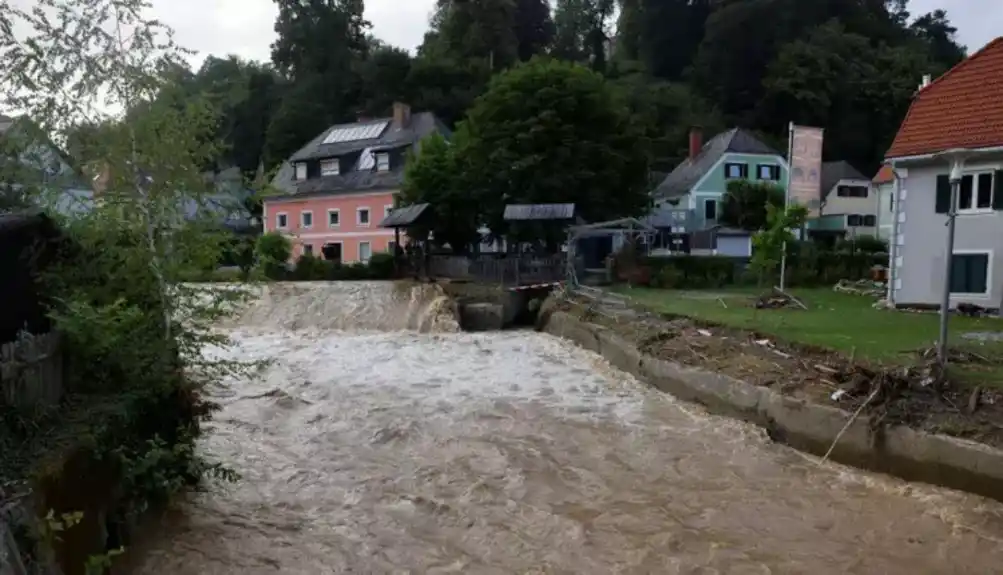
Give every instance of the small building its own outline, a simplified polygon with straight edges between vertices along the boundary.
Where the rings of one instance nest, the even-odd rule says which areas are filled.
[[[941,301],[947,257],[951,261],[950,304],[967,303],[997,309],[1003,297],[1003,95],[1003,38],[998,38],[932,82],[925,77],[886,155],[886,161],[899,175],[895,205],[898,233],[894,239],[891,296],[897,305],[917,304],[938,305]],[[957,195],[952,194],[952,158],[957,150],[965,151]],[[958,215],[953,253],[947,253],[947,220],[951,209]]]
[[[877,195],[872,193],[870,179],[844,160],[823,163],[820,184],[820,203],[819,216],[807,222],[807,228],[810,232],[816,229],[827,234],[840,234],[844,237],[851,238],[863,235],[877,236]]]
[[[273,186],[279,193],[264,199],[265,232],[278,231],[292,237],[294,246],[293,258],[308,252],[342,262],[367,262],[373,253],[394,251],[394,231],[377,226],[391,211],[403,181],[405,163],[409,152],[418,148],[421,139],[434,133],[450,134],[448,130],[431,112],[412,113],[410,107],[402,103],[394,103],[392,117],[329,126],[290,157],[273,180]]]
[[[749,131],[737,128],[718,134],[704,144],[702,131],[697,127],[690,131],[689,154],[652,192],[655,209],[653,215],[658,222],[670,221],[677,230],[667,230],[676,233],[683,231],[691,232],[716,226],[721,212],[721,203],[726,192],[728,181],[738,179],[771,182],[781,186],[786,180],[788,163],[781,153],[764,143]]]
[[[883,165],[871,181],[871,189],[877,204],[877,237],[888,242],[893,234],[893,224],[895,200],[894,193],[895,174],[890,164]]]

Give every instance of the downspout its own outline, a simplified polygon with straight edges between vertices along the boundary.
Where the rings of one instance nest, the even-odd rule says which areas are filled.
[[[899,215],[901,208],[901,177],[895,163],[892,163],[893,183],[893,188],[892,192],[894,205],[892,229],[892,233],[889,243],[889,273],[886,299],[889,306],[894,308],[896,305],[895,284],[899,274],[897,268],[899,225]],[[880,205],[877,210],[880,214]]]

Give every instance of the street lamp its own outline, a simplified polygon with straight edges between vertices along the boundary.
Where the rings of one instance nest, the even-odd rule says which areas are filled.
[[[938,360],[941,366],[946,366],[948,355],[948,325],[950,309],[950,303],[951,283],[957,212],[957,206],[964,162],[971,155],[971,151],[964,149],[953,149],[937,154],[937,157],[946,160],[951,166],[949,178],[950,188],[950,200],[947,215],[947,233],[943,288],[941,300],[939,334],[937,353]]]

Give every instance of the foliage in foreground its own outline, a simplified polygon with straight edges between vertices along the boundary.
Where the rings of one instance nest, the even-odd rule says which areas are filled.
[[[147,5],[140,0],[45,0],[40,4],[52,11],[22,11],[0,0],[0,66],[13,72],[2,83],[3,106],[25,111],[36,138],[23,141],[28,148],[65,140],[68,132],[81,123],[104,126],[89,143],[90,166],[67,166],[62,157],[51,158],[61,170],[23,170],[24,162],[4,163],[3,179],[31,193],[30,200],[61,216],[67,241],[61,248],[59,261],[41,274],[39,288],[54,301],[51,315],[64,340],[66,400],[56,409],[4,418],[4,439],[15,438],[29,467],[4,470],[5,474],[30,475],[47,486],[60,514],[104,507],[115,524],[130,524],[135,516],[210,477],[233,479],[233,473],[208,460],[195,447],[215,406],[206,396],[208,389],[253,366],[217,359],[211,354],[229,343],[213,326],[248,294],[239,289],[213,290],[185,284],[182,279],[216,265],[229,239],[222,233],[205,197],[212,191],[201,169],[217,156],[215,109],[201,100],[162,98],[184,52],[172,43],[170,31],[143,16]],[[64,177],[78,180],[83,171],[102,183],[99,201],[80,200],[68,211]],[[109,499],[93,500],[102,493],[115,494]],[[108,34],[125,27],[129,34]],[[123,109],[115,116],[101,111]]]
[[[720,222],[726,226],[749,231],[758,231],[764,229],[767,225],[767,210],[769,205],[781,209],[785,203],[785,194],[783,188],[771,182],[755,181],[740,179],[727,182],[727,190],[722,200]]]

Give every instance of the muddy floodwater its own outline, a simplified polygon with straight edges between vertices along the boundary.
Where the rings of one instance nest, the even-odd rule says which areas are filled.
[[[241,359],[272,359],[273,364],[255,377],[229,381],[215,396],[223,407],[203,448],[241,472],[241,482],[185,500],[132,554],[132,574],[518,573],[795,574],[986,574],[1003,572],[1003,506],[986,499],[828,464],[771,442],[756,427],[715,416],[649,388],[590,354],[552,336],[528,332],[457,334],[440,299],[425,288],[408,298],[381,284],[318,284],[276,289],[230,330],[236,345],[224,353]]]

